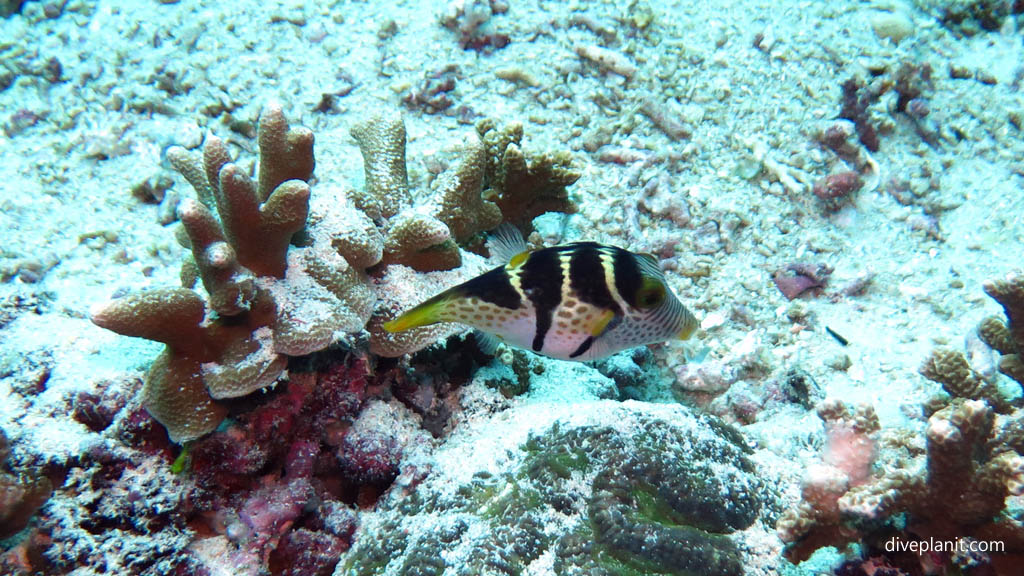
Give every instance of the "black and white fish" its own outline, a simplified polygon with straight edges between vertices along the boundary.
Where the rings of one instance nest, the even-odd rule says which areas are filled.
[[[578,242],[531,251],[521,250],[509,259],[508,263],[434,296],[384,325],[389,332],[398,332],[441,322],[457,322],[494,336],[506,343],[557,359],[584,361],[601,359],[621,350],[676,338],[686,339],[697,329],[697,320],[669,288],[654,256],[634,253],[618,247],[589,242]],[[505,229],[496,242],[499,252],[510,253],[525,245],[520,236]]]

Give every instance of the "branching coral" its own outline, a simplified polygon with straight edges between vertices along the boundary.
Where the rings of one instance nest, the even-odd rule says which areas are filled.
[[[241,396],[272,384],[285,368],[285,356],[306,354],[326,347],[342,333],[360,330],[371,312],[375,298],[362,272],[347,263],[322,233],[311,233],[312,246],[290,249],[291,237],[306,224],[310,191],[306,181],[313,173],[313,136],[307,129],[290,129],[279,106],[269,106],[262,116],[259,128],[260,162],[259,181],[255,183],[231,161],[222,141],[211,136],[200,159],[177,147],[168,155],[196,190],[200,202],[185,201],[178,210],[194,256],[182,269],[186,288],[153,290],[125,296],[97,309],[92,316],[94,323],[124,335],[146,338],[168,345],[149,370],[144,393],[145,406],[167,429],[174,442],[185,442],[215,429],[226,413],[213,399]],[[207,298],[189,289],[197,278],[201,279]]]
[[[842,498],[852,487],[862,484],[868,479],[875,452],[875,434],[879,428],[877,416],[870,406],[862,405],[853,410],[837,399],[821,403],[817,413],[824,423],[827,441],[822,463],[809,467],[802,486],[802,500],[798,506],[787,511],[777,522],[778,535],[784,542],[792,544],[788,551],[791,558],[803,559],[820,546],[844,544],[856,532],[843,524]]]
[[[1011,273],[1004,278],[986,282],[983,287],[986,293],[1004,308],[1006,322],[996,317],[985,318],[976,329],[977,338],[1000,355],[998,365],[999,371],[1024,386],[1024,363],[1021,359],[1024,348],[1024,273]],[[925,377],[940,384],[950,396],[983,400],[998,411],[1004,413],[1019,405],[1019,400],[1012,400],[1001,393],[992,374],[984,374],[975,369],[970,360],[962,351],[949,347],[936,347],[921,366],[920,371]]]
[[[364,190],[353,195],[354,204],[371,218],[385,225],[383,252],[380,264],[405,264],[419,271],[446,270],[456,268],[461,264],[461,254],[447,226],[435,217],[416,210],[411,204],[406,165],[406,130],[400,115],[394,111],[376,114],[352,127],[352,133],[363,155],[366,181]]]
[[[845,462],[863,470],[862,456],[850,455],[833,461],[827,468],[814,467],[804,487],[803,501],[779,520],[777,533],[788,544],[787,557],[802,561],[819,547],[862,541],[874,547],[897,531],[909,539],[933,538],[947,540],[970,538],[1002,541],[1008,558],[1024,554],[1024,526],[1018,512],[1007,506],[1007,497],[1024,495],[1024,414],[1017,401],[1002,395],[993,378],[974,369],[965,353],[945,346],[934,350],[920,368],[921,374],[943,386],[946,396],[938,398],[925,428],[923,449],[909,449],[906,440],[895,442],[904,448],[889,455],[890,460],[856,483],[850,473],[835,474],[836,463]],[[1007,357],[1016,358],[1019,353],[1019,327],[1024,309],[1024,276],[1015,273],[1003,279],[985,284],[986,292],[1004,306],[1009,324],[989,318],[978,328],[979,337]],[[881,437],[888,442],[909,432],[891,431]],[[993,566],[1003,561],[992,557]]]
[[[527,157],[522,150],[523,125],[512,123],[500,129],[493,120],[483,120],[476,127],[485,148],[487,161],[484,183],[487,188],[484,197],[496,203],[505,219],[523,231],[528,231],[533,219],[546,212],[574,213],[576,208],[566,189],[578,180],[581,174],[572,165],[571,157],[566,153]]]
[[[1007,275],[1005,278],[986,282],[982,288],[1003,307],[1007,320],[1006,324],[997,318],[988,318],[978,327],[979,334],[984,341],[1001,355],[999,362],[999,370],[1024,386],[1024,273],[1018,272]]]
[[[346,334],[369,328],[372,351],[393,357],[417,350],[456,330],[453,326],[428,327],[399,335],[385,334],[380,323],[424,298],[482,271],[482,261],[473,255],[468,267],[457,242],[469,242],[502,222],[502,205],[523,222],[548,209],[571,209],[564,188],[578,177],[565,157],[528,162],[518,149],[522,129],[487,135],[485,143],[473,135],[466,141],[462,162],[445,177],[436,201],[414,205],[408,182],[405,127],[398,112],[375,113],[351,128],[364,160],[365,187],[331,203],[312,197],[308,182],[314,171],[313,134],[305,128],[290,128],[279,105],[270,105],[262,114],[258,128],[259,168],[256,182],[232,160],[223,140],[210,136],[200,156],[177,147],[168,150],[168,158],[195,190],[198,201],[184,200],[178,211],[192,256],[182,267],[183,288],[154,290],[125,296],[95,310],[93,322],[121,334],[151,339],[168,345],[149,371],[144,390],[145,407],[166,427],[175,443],[192,440],[214,429],[226,413],[214,400],[245,395],[273,384],[283,372],[287,356],[302,356],[322,349]],[[485,184],[495,187],[496,203],[483,198]],[[375,319],[367,325],[377,299],[374,288],[383,296]],[[377,277],[373,285],[365,273],[369,268]],[[301,231],[301,246],[291,245]],[[201,280],[203,292],[191,290]]]
[[[484,145],[476,135],[469,135],[464,144],[464,155],[460,163],[453,173],[447,177],[441,187],[442,195],[439,217],[449,228],[456,241],[464,244],[475,235],[495,228],[502,222],[502,213],[496,204],[483,198],[481,194],[484,188],[486,159]]]
[[[907,530],[917,537],[944,539],[963,537],[994,537],[1005,542],[1008,552],[1024,552],[1024,534],[1004,510],[1006,496],[1024,494],[1024,459],[1007,445],[1008,439],[997,426],[993,409],[981,400],[958,400],[930,417],[926,432],[925,474],[915,474],[915,463],[905,463],[903,468],[885,468],[860,483],[850,482],[848,474],[811,473],[804,487],[804,501],[781,517],[777,526],[780,538],[789,544],[786,555],[792,560],[803,560],[819,547],[830,545],[839,546],[862,540],[870,541],[887,532],[887,526],[897,514],[907,513]]]

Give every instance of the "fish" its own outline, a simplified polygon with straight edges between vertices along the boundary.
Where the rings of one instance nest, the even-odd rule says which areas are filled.
[[[652,255],[632,252],[619,247],[592,242],[578,242],[528,251],[518,230],[502,227],[489,243],[492,254],[509,256],[506,263],[430,298],[382,325],[386,331],[394,333],[443,322],[456,322],[470,327],[507,344],[560,360],[587,361],[599,360],[622,350],[675,339],[688,339],[698,327],[697,319],[668,286],[657,259]]]

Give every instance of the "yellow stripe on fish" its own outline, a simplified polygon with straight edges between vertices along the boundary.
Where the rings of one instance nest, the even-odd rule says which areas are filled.
[[[506,264],[443,292],[384,324],[386,331],[397,332],[440,322],[458,322],[496,336],[506,342],[553,358],[582,361],[599,359],[621,350],[671,339],[689,337],[697,327],[697,320],[668,287],[654,257],[592,242],[582,242],[519,253]]]

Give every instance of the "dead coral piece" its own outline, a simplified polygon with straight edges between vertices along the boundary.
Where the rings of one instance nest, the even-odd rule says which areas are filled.
[[[810,290],[819,289],[825,286],[833,269],[825,264],[791,263],[777,270],[773,274],[772,279],[778,289],[789,301]]]
[[[649,118],[654,125],[672,139],[677,141],[687,139],[691,137],[692,131],[684,124],[670,111],[666,105],[657,103],[654,99],[645,99],[641,102],[639,111]]]
[[[477,124],[476,129],[485,148],[487,163],[484,181],[486,189],[484,198],[497,204],[505,220],[524,232],[529,233],[534,218],[547,212],[575,213],[577,209],[566,190],[580,178],[581,173],[573,167],[571,157],[567,152],[527,157],[522,150],[523,127],[521,123],[513,123],[499,129],[494,119],[486,119]]]
[[[629,79],[636,75],[637,69],[635,65],[625,56],[617,52],[595,45],[580,45],[575,47],[575,51],[578,56],[594,64],[603,71],[610,71],[624,78]]]
[[[877,99],[879,95],[874,93],[869,89],[857,78],[848,78],[842,85],[841,111],[839,117],[853,122],[860,142],[871,152],[878,152],[880,144],[876,128],[869,118],[868,109]]]
[[[7,538],[17,533],[27,526],[37,510],[49,499],[52,491],[52,483],[44,477],[40,478],[31,478],[0,470],[0,539]],[[0,428],[0,465],[3,465],[9,452],[6,434]]]
[[[412,89],[402,98],[402,102],[411,109],[419,108],[428,114],[434,114],[447,110],[453,106],[454,102],[448,94],[455,90],[458,73],[457,67],[453,64],[425,75],[418,88]]]
[[[491,31],[491,16],[502,14],[508,11],[508,3],[497,0],[456,0],[449,3],[445,10],[440,14],[439,19],[441,25],[459,35],[459,43],[462,48],[488,52],[494,49],[501,49],[510,42],[510,37],[504,33]]]
[[[864,182],[859,173],[855,171],[844,171],[831,174],[814,184],[812,191],[815,196],[819,198],[829,211],[835,211],[848,201],[851,195],[863,187]]]

